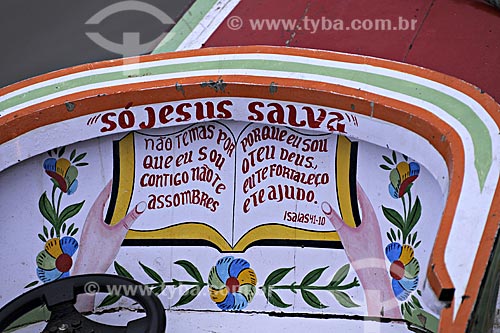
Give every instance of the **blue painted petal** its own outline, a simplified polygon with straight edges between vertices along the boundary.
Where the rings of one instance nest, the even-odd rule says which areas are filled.
[[[65,272],[58,278],[61,279],[65,278],[70,277],[70,273],[69,272]]]
[[[388,187],[389,191],[389,193],[393,198],[397,199],[399,198],[398,193],[398,192],[391,183],[390,183]]]
[[[49,158],[44,161],[43,166],[46,171],[56,172],[56,164],[57,160],[54,158]]]
[[[69,188],[67,192],[68,195],[71,195],[76,192],[76,191],[78,187],[78,181],[76,178]]]
[[[250,268],[250,264],[245,260],[241,258],[236,258],[238,259],[233,260],[229,268],[229,273],[231,277],[238,277],[239,273],[243,270],[247,268]]]
[[[415,291],[418,285],[418,275],[417,277],[413,279],[409,279],[405,277],[403,277],[400,281],[399,279],[399,284],[406,290],[410,292]]]
[[[216,303],[218,307],[222,310],[226,311],[228,310],[232,310],[235,304],[235,298],[233,294],[234,293],[228,293],[227,296],[223,302],[217,303]]]
[[[236,310],[242,310],[247,307],[248,303],[247,298],[246,300],[245,296],[238,292],[236,292],[235,294],[234,292],[235,302],[233,309]]]
[[[63,253],[67,254],[71,256],[75,253],[78,248],[78,243],[75,238],[67,236],[63,237],[60,241],[60,245]]]
[[[407,299],[410,294],[410,292],[405,290],[399,283],[400,282],[392,278],[392,287],[394,294],[398,300],[403,301]]]
[[[56,269],[50,270],[46,270],[38,268],[37,269],[37,274],[40,280],[45,283],[49,282],[54,281],[60,278],[63,273]]]
[[[410,176],[418,176],[420,171],[420,167],[418,163],[414,162],[412,162],[409,164],[410,170]]]
[[[402,245],[396,242],[395,242],[388,244],[387,247],[386,246],[385,251],[387,257],[391,263],[397,260],[399,260],[402,250]]]
[[[231,263],[234,259],[232,256],[227,256],[218,260],[215,267],[216,267],[217,274],[223,283],[225,283],[230,276],[229,273],[229,267]]]

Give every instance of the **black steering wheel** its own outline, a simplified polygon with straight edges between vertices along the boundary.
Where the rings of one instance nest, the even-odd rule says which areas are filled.
[[[56,333],[60,332],[69,333],[165,333],[166,321],[164,308],[158,297],[151,292],[144,292],[147,287],[134,280],[114,275],[97,274],[74,276],[51,282],[36,288],[18,297],[0,309],[0,332],[2,332],[13,322],[24,314],[42,305],[46,305],[51,314],[49,321],[42,333]],[[146,312],[146,316],[130,322],[125,326],[112,326],[92,321],[77,311],[74,305],[76,301],[76,296],[90,291],[95,292],[99,290],[104,293],[113,290],[114,294],[118,294],[132,299],[139,303]],[[135,288],[117,287],[110,290],[110,286],[139,286]],[[92,283],[91,290],[88,289]]]

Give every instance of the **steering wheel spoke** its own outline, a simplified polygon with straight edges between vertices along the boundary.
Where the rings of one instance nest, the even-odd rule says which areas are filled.
[[[159,299],[153,293],[141,293],[123,295],[139,303],[144,309],[146,313],[145,317],[129,322],[127,326],[112,326],[96,322],[80,314],[74,306],[76,296],[85,292],[85,286],[89,283],[98,286],[98,290],[109,290],[108,286],[122,286],[131,285],[142,286],[134,289],[138,291],[144,290],[145,286],[134,280],[113,275],[97,274],[75,276],[52,282],[36,288],[18,297],[0,309],[0,332],[4,331],[11,323],[24,314],[42,305],[46,305],[51,312],[51,317],[42,333],[72,333],[76,332],[83,333],[91,332],[114,333],[129,333],[133,332],[156,333],[164,333],[166,325],[165,311]],[[130,290],[135,288],[114,288],[118,290]]]

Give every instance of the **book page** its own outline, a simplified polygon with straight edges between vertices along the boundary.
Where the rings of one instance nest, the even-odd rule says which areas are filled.
[[[308,134],[304,131],[299,131],[284,127],[259,124],[249,124],[239,135],[236,152],[235,228],[234,233],[235,242],[264,225],[275,225],[274,230],[281,230],[286,233],[285,228],[275,228],[278,226],[316,232],[333,232],[332,224],[326,222],[320,205],[324,200],[336,207],[337,200],[335,174],[335,161],[337,137],[331,134]],[[267,234],[268,238],[277,236]]]
[[[213,122],[181,127],[168,128],[143,132],[132,132],[115,144],[114,179],[120,179],[114,186],[107,221],[112,225],[123,216],[129,207],[142,201],[148,205],[141,220],[146,222],[135,224],[130,233],[150,231],[157,232],[146,236],[158,239],[178,238],[178,234],[185,234],[188,229],[164,232],[170,227],[188,223],[192,224],[190,234],[194,237],[196,232],[202,237],[217,237],[208,232],[219,233],[227,243],[231,243],[232,229],[233,194],[235,151],[235,139],[228,127],[220,123]],[[195,226],[201,224],[203,228]]]

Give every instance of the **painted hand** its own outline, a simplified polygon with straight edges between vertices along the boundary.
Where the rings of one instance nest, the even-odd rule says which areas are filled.
[[[368,314],[370,316],[381,316],[393,318],[401,318],[401,314],[399,309],[399,305],[393,293],[388,273],[386,266],[379,223],[372,205],[366,194],[359,183],[357,185],[357,193],[362,215],[362,221],[359,227],[353,228],[345,224],[341,217],[333,209],[329,203],[325,202],[322,203],[322,210],[331,222],[339,235],[348,258],[356,272],[364,290]]]
[[[146,207],[143,202],[136,205],[123,219],[113,226],[108,225],[104,221],[104,209],[107,201],[111,193],[111,188],[112,182],[110,181],[103,189],[90,209],[83,228],[80,240],[80,246],[73,270],[72,275],[99,273],[104,273],[108,270],[119,251],[122,243],[129,229],[136,220],[144,211]],[[91,297],[79,297],[77,306],[80,311],[93,311],[94,297]]]

